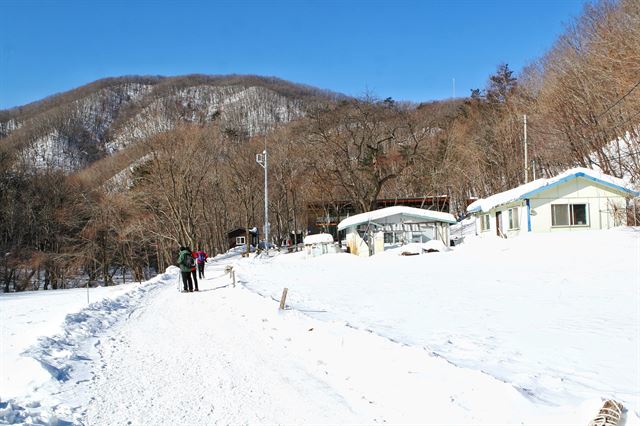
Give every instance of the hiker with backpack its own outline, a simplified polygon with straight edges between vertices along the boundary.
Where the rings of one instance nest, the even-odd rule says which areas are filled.
[[[192,269],[194,266],[194,259],[192,255],[191,250],[187,247],[182,246],[180,249],[178,259],[178,265],[180,269],[183,283],[183,292],[193,292]],[[197,282],[196,284],[196,291],[197,289]]]
[[[204,279],[204,267],[208,256],[205,251],[201,249],[203,248],[198,248],[198,250],[196,253],[196,258],[198,273],[198,278],[203,279]]]
[[[194,291],[199,291],[198,286],[198,281],[196,269],[196,263],[195,261],[196,257],[196,253],[191,250],[191,248],[187,248],[189,251],[192,257],[192,262],[191,273],[194,284]]]

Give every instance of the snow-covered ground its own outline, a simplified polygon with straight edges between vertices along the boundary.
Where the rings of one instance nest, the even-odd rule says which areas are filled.
[[[4,294],[0,296],[0,372],[0,397],[4,398],[8,395],[19,395],[25,393],[29,386],[50,378],[46,370],[37,368],[39,362],[30,357],[19,356],[38,340],[39,336],[52,336],[63,331],[65,316],[69,313],[77,312],[86,307],[89,302],[98,302],[106,298],[113,299],[131,290],[131,286],[116,286],[85,289],[72,289],[61,291],[45,291]]]
[[[338,423],[505,424],[585,424],[596,414],[601,398],[611,397],[622,401],[628,409],[626,425],[640,425],[640,230],[628,228],[611,231],[523,236],[510,240],[465,238],[465,243],[448,251],[406,257],[388,252],[369,259],[343,254],[307,258],[303,253],[245,258],[227,255],[209,263],[199,293],[178,294],[176,268],[146,283],[91,290],[91,305],[87,306],[85,289],[0,295],[1,342],[0,423],[97,424],[334,424]],[[276,309],[283,287],[289,288],[286,311]],[[224,266],[234,265],[238,285],[234,288]]]
[[[36,421],[57,424],[59,417],[67,420],[80,418],[76,408],[86,402],[80,389],[76,389],[74,385],[88,382],[96,365],[88,355],[97,335],[110,332],[110,327],[137,308],[150,291],[158,288],[172,275],[162,274],[145,283],[85,289],[76,289],[0,294],[0,424],[28,421]],[[24,403],[24,408],[15,404]]]
[[[466,242],[452,251],[411,256],[382,255],[364,258],[342,254],[306,259],[303,254],[275,257],[269,261],[255,260],[240,265],[241,276],[247,287],[266,296],[277,298],[284,287],[289,287],[287,303],[315,318],[331,321],[339,321],[413,347],[420,347],[457,365],[486,373],[513,386],[534,402],[545,405],[574,405],[591,398],[613,397],[623,401],[638,417],[640,405],[640,230],[628,228],[602,232],[525,235],[511,240],[466,238]]]

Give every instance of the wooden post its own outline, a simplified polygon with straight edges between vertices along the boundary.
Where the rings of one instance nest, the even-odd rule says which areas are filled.
[[[236,281],[235,270],[233,270],[231,271],[232,275],[233,283],[233,287],[236,287]]]
[[[286,305],[286,300],[288,289],[289,288],[284,288],[283,291],[281,299],[279,308],[280,310],[284,310]]]

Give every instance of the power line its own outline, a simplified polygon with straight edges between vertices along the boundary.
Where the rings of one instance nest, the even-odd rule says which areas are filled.
[[[620,127],[630,122],[640,115],[640,110],[622,122],[620,123],[614,123],[607,126],[602,129],[605,130],[612,128],[617,128],[620,130],[624,130],[628,131],[627,129]],[[554,132],[541,130],[534,122],[532,128],[534,133],[550,136],[558,137],[563,135],[563,131],[559,130]],[[573,129],[580,128],[588,128],[593,126],[595,124],[589,123],[578,123],[578,125],[574,126]],[[577,141],[573,142],[577,144]]]
[[[621,97],[615,102],[595,117],[595,120],[598,120],[604,115],[621,102],[639,86],[640,86],[640,80]],[[633,115],[621,123],[615,123],[608,126],[620,129],[620,126],[626,124],[633,119],[639,115],[640,115],[640,110]],[[545,135],[552,136],[557,136],[557,133],[550,132],[546,132],[541,130],[537,130],[537,132]],[[597,123],[579,123],[577,127],[591,127]],[[535,123],[534,126],[535,129]]]
[[[623,100],[634,90],[640,85],[640,79],[630,90],[613,104],[610,106],[604,111],[597,116],[596,119],[597,120],[600,118],[618,104]]]

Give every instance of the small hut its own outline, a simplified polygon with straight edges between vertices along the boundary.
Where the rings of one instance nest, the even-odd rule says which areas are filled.
[[[361,256],[368,256],[382,252],[387,248],[391,248],[410,243],[423,243],[433,240],[440,240],[445,246],[449,246],[449,225],[456,223],[454,216],[448,213],[403,206],[394,206],[352,216],[338,223],[338,231],[346,231],[346,241],[349,252]]]
[[[244,246],[247,242],[247,237],[249,238],[248,242],[251,247],[257,247],[258,243],[258,229],[254,227],[255,228],[237,228],[228,232],[227,233],[228,245],[229,249],[239,246]]]
[[[337,251],[332,234],[322,233],[320,234],[314,234],[306,236],[303,241],[305,249],[306,255],[314,257],[321,255],[331,253],[336,253]]]

